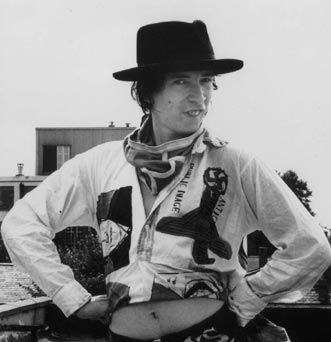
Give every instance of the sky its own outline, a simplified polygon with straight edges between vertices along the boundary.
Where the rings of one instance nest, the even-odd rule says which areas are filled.
[[[136,66],[136,32],[139,27],[153,22],[175,20],[191,22],[197,18],[206,22],[217,58],[235,58],[244,60],[244,68],[240,71],[222,76],[217,81],[219,88],[214,94],[212,106],[205,123],[214,134],[253,153],[281,173],[292,169],[306,182],[313,193],[311,206],[319,223],[331,227],[330,193],[331,141],[331,44],[331,2],[327,0],[151,0],[129,1],[93,0],[0,0],[0,176],[14,176],[17,172],[17,163],[24,163],[24,175],[35,175],[35,127],[105,127],[113,120],[116,126],[124,126],[127,122],[135,126],[140,123],[141,111],[130,96],[130,83],[113,80],[112,72]]]

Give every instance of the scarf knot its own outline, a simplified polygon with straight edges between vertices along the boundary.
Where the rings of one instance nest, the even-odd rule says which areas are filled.
[[[149,115],[142,123],[141,127],[137,129],[124,139],[124,152],[128,162],[138,169],[138,176],[143,179],[151,191],[153,195],[157,194],[179,174],[186,158],[191,152],[196,141],[204,134],[205,130],[202,126],[194,133],[187,137],[163,143],[157,146],[153,145],[153,136],[152,121]]]

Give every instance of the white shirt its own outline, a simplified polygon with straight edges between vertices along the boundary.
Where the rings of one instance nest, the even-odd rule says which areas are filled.
[[[136,169],[126,161],[121,142],[111,142],[96,147],[68,161],[62,168],[51,175],[37,188],[18,201],[6,217],[2,226],[2,235],[12,260],[16,265],[24,268],[48,296],[69,316],[89,300],[90,294],[76,281],[70,268],[60,263],[59,257],[52,241],[56,233],[70,226],[90,226],[95,228],[102,242],[104,256],[108,262],[106,268],[107,291],[112,305],[116,306],[116,298],[130,303],[150,300],[155,282],[165,286],[184,297],[194,290],[191,283],[202,279],[202,283],[210,285],[206,291],[197,290],[194,295],[220,296],[223,290],[227,293],[230,308],[235,311],[242,320],[250,320],[270,302],[286,302],[298,300],[309,290],[331,263],[331,250],[322,230],[277,174],[255,158],[240,150],[224,144],[214,138],[205,143],[200,139],[196,144],[192,154],[185,162],[181,173],[158,194],[150,214],[146,217]],[[256,230],[261,230],[277,249],[270,260],[259,272],[246,277],[238,259],[238,251],[243,237]],[[207,232],[213,237],[209,240],[199,237],[197,232]],[[203,218],[195,229],[195,223],[202,214]]]

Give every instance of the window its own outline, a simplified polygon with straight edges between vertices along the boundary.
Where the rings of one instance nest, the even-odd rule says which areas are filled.
[[[66,161],[70,159],[70,146],[66,145],[44,145],[43,148],[43,174],[48,174],[60,168],[64,163]]]
[[[25,185],[24,183],[20,183],[19,188],[19,197],[22,198],[29,192],[35,188],[36,186]]]
[[[12,186],[0,186],[0,210],[3,211],[7,211],[11,209],[13,207],[14,203],[14,187]]]
[[[57,166],[56,157],[57,159],[56,152],[56,146],[43,146],[43,173],[48,174],[56,170]]]
[[[57,146],[57,169],[59,169],[66,161],[70,159],[70,146],[65,146],[61,145],[63,146]]]

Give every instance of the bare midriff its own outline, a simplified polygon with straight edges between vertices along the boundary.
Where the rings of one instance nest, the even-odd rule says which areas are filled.
[[[163,336],[181,331],[198,323],[209,317],[219,310],[223,305],[223,301],[214,299],[204,298],[190,298],[188,299],[144,302],[131,304],[118,309],[113,313],[110,328],[111,331],[119,335],[144,340],[159,338]]]

